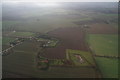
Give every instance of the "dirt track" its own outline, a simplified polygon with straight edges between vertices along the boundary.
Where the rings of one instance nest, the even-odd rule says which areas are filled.
[[[82,29],[83,28],[77,27],[73,27],[69,28],[60,28],[48,33],[49,35],[57,38],[60,39],[60,43],[57,47],[53,48],[48,48],[46,49],[44,54],[41,55],[45,57],[52,59],[50,58],[55,59],[60,59],[65,58],[66,50],[67,49],[73,49],[77,50],[88,51],[87,44],[86,46],[85,39],[85,35]]]

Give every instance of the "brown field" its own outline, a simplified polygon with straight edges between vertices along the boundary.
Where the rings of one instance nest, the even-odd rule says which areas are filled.
[[[45,51],[45,53],[41,54],[42,56],[52,59],[56,59],[54,58],[59,59],[65,58],[66,50],[67,49],[72,49],[76,50],[89,51],[87,45],[86,47],[85,39],[85,35],[82,29],[83,28],[77,27],[71,27],[69,28],[60,28],[55,30],[48,33],[49,35],[57,38],[60,40],[60,44],[58,44],[58,46],[54,48],[47,48]]]
[[[117,34],[118,33],[118,29],[117,29],[109,24],[99,23],[101,24],[95,23],[97,24],[93,24],[89,25],[89,28],[87,30],[88,33],[97,34]]]

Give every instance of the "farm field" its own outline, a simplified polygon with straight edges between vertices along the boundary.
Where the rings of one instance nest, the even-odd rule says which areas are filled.
[[[95,57],[96,60],[100,69],[101,69],[102,74],[103,72],[103,77],[106,78],[111,78],[109,77],[113,78],[117,78],[119,74],[118,71],[118,59],[112,58],[107,58],[101,57],[103,58],[99,57]],[[111,67],[111,65],[112,65],[112,66]]]
[[[24,32],[20,31],[22,32],[18,31],[12,30],[14,31],[9,31],[5,33],[4,32],[4,36],[15,37],[21,37],[25,38],[29,37],[33,37],[37,34],[30,32]]]
[[[10,41],[11,42],[15,40],[15,38],[7,37],[6,37],[2,37],[2,45],[8,45]]]
[[[88,29],[86,29],[87,33],[89,33],[89,34],[117,34],[118,33],[118,29],[116,28],[117,27],[115,24],[114,25],[111,25],[111,24],[106,24],[106,23],[95,23],[95,24],[90,24],[90,25],[88,25],[89,27]],[[116,26],[116,27],[115,26]]]
[[[104,78],[111,78],[109,77],[113,78],[117,78],[118,76],[118,60],[120,60],[116,57],[118,57],[118,35],[116,34],[89,34],[89,39],[88,37],[89,42],[88,40],[90,46],[92,50],[93,52],[94,50],[95,59],[98,65],[98,66],[100,69]],[[108,57],[103,57],[106,56]],[[112,67],[111,65],[112,62]],[[110,57],[112,58],[109,58]]]
[[[7,37],[2,37],[1,39],[2,41],[2,45],[1,43],[2,47],[2,50],[4,50],[10,47],[10,44],[9,43],[15,40],[15,38]]]
[[[19,51],[17,52],[21,51],[26,52],[31,52],[36,53],[39,47],[38,48],[39,45],[40,44],[33,40],[33,41],[26,40],[28,41],[25,41],[21,44],[20,45],[15,47],[14,50],[15,51]]]
[[[49,47],[55,47],[59,41],[59,40],[54,38],[50,39],[42,38],[37,38],[37,41],[41,42],[39,41],[43,42],[47,42],[46,46]]]
[[[5,71],[21,74],[23,74],[30,77],[34,76],[35,77],[61,77],[59,76],[64,77],[71,77],[71,76],[72,74],[73,76],[72,77],[85,77],[83,76],[90,77],[100,77],[100,75],[98,71],[94,68],[92,66],[94,65],[95,65],[91,55],[92,54],[86,53],[86,56],[84,55],[85,58],[88,58],[93,65],[91,66],[89,67],[85,67],[86,69],[82,70],[84,69],[81,68],[82,66],[77,68],[73,68],[73,70],[69,72],[71,72],[71,73],[65,75],[63,72],[64,70],[65,72],[64,67],[60,68],[60,69],[60,73],[59,74],[57,70],[56,72],[56,70],[57,66],[55,69],[50,67],[50,69],[49,70],[44,72],[41,70],[37,69],[37,64],[36,59],[38,52],[36,51],[39,51],[39,47],[40,43],[35,40],[27,40],[25,41],[21,44],[17,46],[14,48],[13,49],[13,53],[11,53],[3,58],[3,66],[4,66],[3,70],[7,70]],[[66,49],[68,48],[67,45],[69,44],[65,44],[66,46],[64,53],[65,54],[62,54],[62,58],[60,58],[59,53],[55,53],[57,54],[55,55],[50,54],[50,51],[49,54],[51,55],[46,54],[46,49],[44,54],[42,55],[40,55],[49,59],[65,59],[65,57],[63,55],[66,55]],[[66,28],[66,30],[64,29],[60,30],[61,32],[59,33],[63,33],[64,31],[64,30],[69,32],[70,31],[75,31],[72,29],[74,29],[79,31],[75,33],[75,34],[79,33],[79,32],[82,33],[83,34],[82,30],[81,32],[79,30],[80,30],[82,29],[78,27],[74,28]],[[65,40],[70,39],[70,41],[76,41],[76,40],[75,38],[71,38],[74,40],[71,40],[70,36],[72,35],[67,34],[66,33],[64,37],[60,36],[59,39],[64,41]],[[80,45],[80,49],[84,51],[89,51],[86,47],[88,46],[84,46],[83,49]],[[72,72],[82,73],[81,72],[83,71],[84,74],[79,75],[75,75],[74,76]],[[58,60],[56,60],[54,64],[53,62],[53,65],[57,64],[61,65],[62,63],[56,61]],[[74,49],[77,49],[76,45],[75,45],[70,48]],[[55,49],[59,46],[61,45],[57,45],[55,48],[51,48],[51,49]],[[80,69],[80,71],[77,72],[77,70],[78,70]],[[87,68],[88,70],[86,71],[88,72],[85,72]],[[54,75],[55,75],[56,73],[56,76],[51,76]],[[83,37],[81,34],[81,38]],[[80,39],[76,39],[78,40],[82,40]],[[52,58],[50,58],[51,56],[52,55]],[[83,53],[84,52],[80,53],[83,54]],[[88,74],[91,73],[91,75]],[[51,35],[50,33],[49,35]],[[67,35],[67,39],[66,37]],[[48,49],[50,49],[49,47]],[[83,42],[82,43],[83,45]],[[69,70],[69,67],[68,68]],[[59,68],[57,69],[58,70]],[[67,74],[67,71],[66,72]]]
[[[15,32],[11,34],[12,36],[25,37],[33,37],[35,34],[31,32]]]
[[[9,53],[11,54],[7,56],[4,56],[3,61],[3,66],[4,66],[3,70],[6,70],[6,68],[8,72],[12,70],[13,73],[17,73],[21,74],[21,70],[23,73],[29,71],[27,70],[35,69],[36,65],[35,64],[35,58],[37,54],[37,52],[34,52],[38,50],[34,50],[38,48],[34,45],[37,43],[33,42],[32,43],[30,42],[24,42],[24,45],[22,45],[22,44],[16,47],[15,48],[13,53]],[[27,45],[28,44],[30,45]],[[17,48],[18,47],[20,48]]]
[[[85,39],[85,35],[83,31],[80,27],[71,27],[67,28],[62,28],[49,32],[48,35],[52,36],[59,39],[60,40],[58,45],[54,48],[48,48],[46,49],[44,54],[40,54],[43,56],[48,58],[49,59],[65,59],[66,57],[66,49],[71,49],[85,51],[89,51],[89,50],[84,39]],[[52,55],[49,55],[50,54]]]
[[[113,34],[114,35],[110,34],[91,34],[87,36],[89,37],[88,38],[90,46],[95,53],[93,53],[97,55],[108,56],[118,56],[118,35],[116,34],[117,35]]]
[[[37,69],[36,64],[37,64],[36,62],[37,52],[34,52],[38,50],[34,50],[38,48],[37,47],[35,44],[37,44],[37,43],[33,41],[34,42],[24,42],[24,43],[20,45],[15,48],[14,49],[14,53],[10,53],[10,55],[4,56],[3,61],[3,72],[4,70],[12,73],[15,73],[22,76],[22,75],[26,75],[26,77],[35,77],[39,78],[40,76],[40,78],[45,77],[57,77],[55,78],[60,77],[94,77],[98,76],[96,77],[100,76],[97,71],[96,72],[93,68],[83,67],[76,67],[72,68],[68,67],[67,68],[63,66],[64,67],[49,67],[51,68],[47,71],[44,71]],[[78,74],[77,76],[76,74],[74,75],[72,74],[77,72]],[[24,45],[24,49],[23,47]],[[66,72],[66,76],[65,74]],[[81,74],[82,73],[84,74]]]
[[[3,78],[32,78],[117,78],[118,74],[117,72],[118,70],[118,41],[118,8],[117,3],[96,3],[98,2],[92,3],[87,3],[82,2],[78,3],[74,2],[75,3],[69,2],[51,3],[47,3],[47,7],[45,2],[39,3],[28,3],[21,2],[17,4],[8,3],[4,3],[2,12],[3,13],[2,18],[2,38],[0,38],[0,41],[2,41],[2,55]],[[1,25],[1,20],[0,23]]]

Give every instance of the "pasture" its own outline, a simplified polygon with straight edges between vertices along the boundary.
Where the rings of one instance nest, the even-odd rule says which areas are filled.
[[[49,39],[41,38],[37,38],[37,41],[46,42],[45,46],[46,44],[47,46],[45,47],[55,47],[59,41],[59,40],[55,38]]]
[[[15,39],[16,38],[7,37],[3,37],[1,38],[2,42],[1,47],[2,45],[2,50],[4,50],[10,47],[10,44],[9,43],[14,41]]]
[[[94,55],[96,55],[95,58],[96,61],[98,66],[101,71],[104,78],[117,78],[118,76],[118,58],[112,58],[98,57],[99,56],[118,57],[118,35],[116,34],[89,34],[87,38],[88,44],[89,42],[90,48],[91,48]]]
[[[95,58],[100,69],[102,73],[104,78],[118,78],[118,74],[119,76],[118,71],[118,59],[111,58],[107,58],[101,57],[103,58],[99,57],[95,57]]]
[[[57,66],[64,65],[63,61],[65,60],[63,59],[52,59],[48,60],[50,61],[50,66]]]
[[[91,34],[89,35],[88,36],[88,41],[90,46],[94,52],[94,54],[98,55],[107,56],[118,56],[118,35],[106,34]]]
[[[26,37],[24,38],[28,37],[32,37],[35,36],[35,33],[29,32],[22,32],[12,31],[12,32],[8,34],[8,36],[15,37]]]

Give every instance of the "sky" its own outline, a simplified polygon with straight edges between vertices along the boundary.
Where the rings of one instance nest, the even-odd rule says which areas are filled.
[[[120,0],[2,0],[2,2],[118,2]]]

